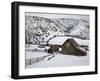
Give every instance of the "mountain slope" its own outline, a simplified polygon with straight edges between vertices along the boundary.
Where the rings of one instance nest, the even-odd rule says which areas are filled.
[[[83,20],[79,20],[70,18],[48,18],[36,16],[25,16],[25,29],[26,43],[30,43],[30,42],[34,44],[40,44],[41,42],[45,42],[49,40],[50,38],[55,36],[58,35],[72,35],[76,37],[77,36],[79,38],[85,39],[89,39],[89,25],[88,21]]]

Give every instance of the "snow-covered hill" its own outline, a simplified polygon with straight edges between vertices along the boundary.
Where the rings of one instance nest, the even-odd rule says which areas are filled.
[[[84,39],[89,39],[89,23],[82,20],[80,20],[78,24],[74,27],[72,29],[70,33],[70,35],[75,35],[79,36]]]
[[[39,44],[47,41],[51,38],[57,35],[70,35],[74,36],[78,38],[87,39],[89,39],[89,32],[90,34],[89,29],[89,22],[85,20],[80,19],[78,20],[79,19],[65,18],[48,18],[36,16],[29,15],[31,16],[27,15],[25,17],[25,23],[26,21],[25,25],[25,29],[26,43],[30,43],[30,42],[34,44]]]

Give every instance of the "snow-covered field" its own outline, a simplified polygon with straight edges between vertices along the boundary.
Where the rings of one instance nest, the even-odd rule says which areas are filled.
[[[35,63],[31,65],[26,66],[26,68],[35,68],[48,67],[60,67],[73,66],[80,66],[89,65],[89,54],[88,54],[85,56],[77,56],[69,55],[65,55],[58,53],[53,54],[56,55],[54,57],[49,60],[48,59],[54,55],[52,55],[50,56],[44,59],[44,60],[37,63]],[[42,52],[41,54],[43,54]]]
[[[38,50],[42,51],[46,48],[41,48],[37,47],[40,45],[31,45],[33,44],[29,45],[31,46],[27,45],[25,50],[28,51],[34,51]]]
[[[36,58],[44,56],[49,55],[48,53],[44,52],[36,52],[28,51],[30,52],[26,52],[26,59],[29,59]]]
[[[80,56],[68,55],[70,54],[66,55],[60,53],[56,53],[56,52],[52,54],[48,53],[44,50],[46,50],[50,48],[47,46],[43,47],[39,47],[39,45],[32,45],[28,46],[26,45],[25,51],[26,51],[25,55],[26,59],[25,57],[26,60],[31,59],[37,59],[41,58],[42,60],[40,61],[38,61],[34,63],[35,62],[30,63],[30,61],[27,62],[31,64],[26,65],[26,68],[34,68],[49,67],[57,67],[66,66],[64,67],[69,66],[80,66],[89,65],[89,55],[88,51],[86,56]],[[61,43],[69,38],[72,38],[70,37],[56,37],[49,41],[49,44],[63,44]],[[78,38],[74,38],[75,41],[80,45],[85,45],[89,47],[89,40],[83,40]],[[83,49],[82,47],[81,49]],[[43,56],[43,59],[42,58]]]

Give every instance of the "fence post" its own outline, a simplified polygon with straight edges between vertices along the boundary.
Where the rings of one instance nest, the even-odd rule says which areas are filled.
[[[31,66],[31,59],[29,59],[29,63]]]
[[[38,58],[36,58],[37,60],[38,63]]]

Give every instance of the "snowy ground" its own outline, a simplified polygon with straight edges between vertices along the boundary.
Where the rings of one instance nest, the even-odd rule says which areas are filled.
[[[26,45],[26,49],[24,49],[28,51],[33,50],[33,51],[36,50],[41,50],[41,51],[45,49],[46,48],[41,48],[37,47],[40,45],[34,45],[30,44],[30,46],[28,45]]]
[[[50,54],[45,51],[46,48],[46,50],[50,47],[46,47],[48,46],[42,48],[40,47],[38,46],[40,45],[31,45],[28,47],[27,45],[25,49],[26,53],[25,52],[26,56],[25,54],[26,58],[24,59],[28,60],[26,59],[31,59],[43,57],[43,58],[44,59],[40,61],[32,64],[26,65],[26,68],[34,68],[49,67],[54,67],[69,66],[80,66],[89,65],[89,54],[88,52],[86,56],[77,56],[71,55],[67,54],[69,55],[65,55],[58,53]],[[89,40],[84,40],[76,38],[74,38],[76,42],[80,45],[85,45],[89,47]],[[54,42],[58,43],[60,43],[56,41],[59,40],[61,39],[60,45],[62,41],[68,38],[66,37],[59,37],[61,38],[57,37],[55,38],[51,41],[48,43],[56,43]],[[45,55],[47,57],[44,58]],[[82,47],[81,49],[83,49]]]
[[[79,56],[69,55],[65,55],[58,53],[54,53],[54,54],[44,59],[44,60],[37,63],[35,63],[31,65],[26,66],[26,68],[35,68],[48,67],[55,67],[68,66],[76,66],[89,65],[89,54],[88,54],[85,56]],[[45,52],[43,53],[40,54],[49,54]],[[35,54],[34,52],[33,56]],[[54,56],[53,57],[53,58],[50,57]],[[50,60],[50,58],[51,58],[51,59]],[[49,60],[48,61],[48,59],[49,59]]]
[[[48,53],[44,52],[34,52],[28,51],[30,52],[26,52],[26,59],[29,59],[36,58],[44,56],[49,55]]]

